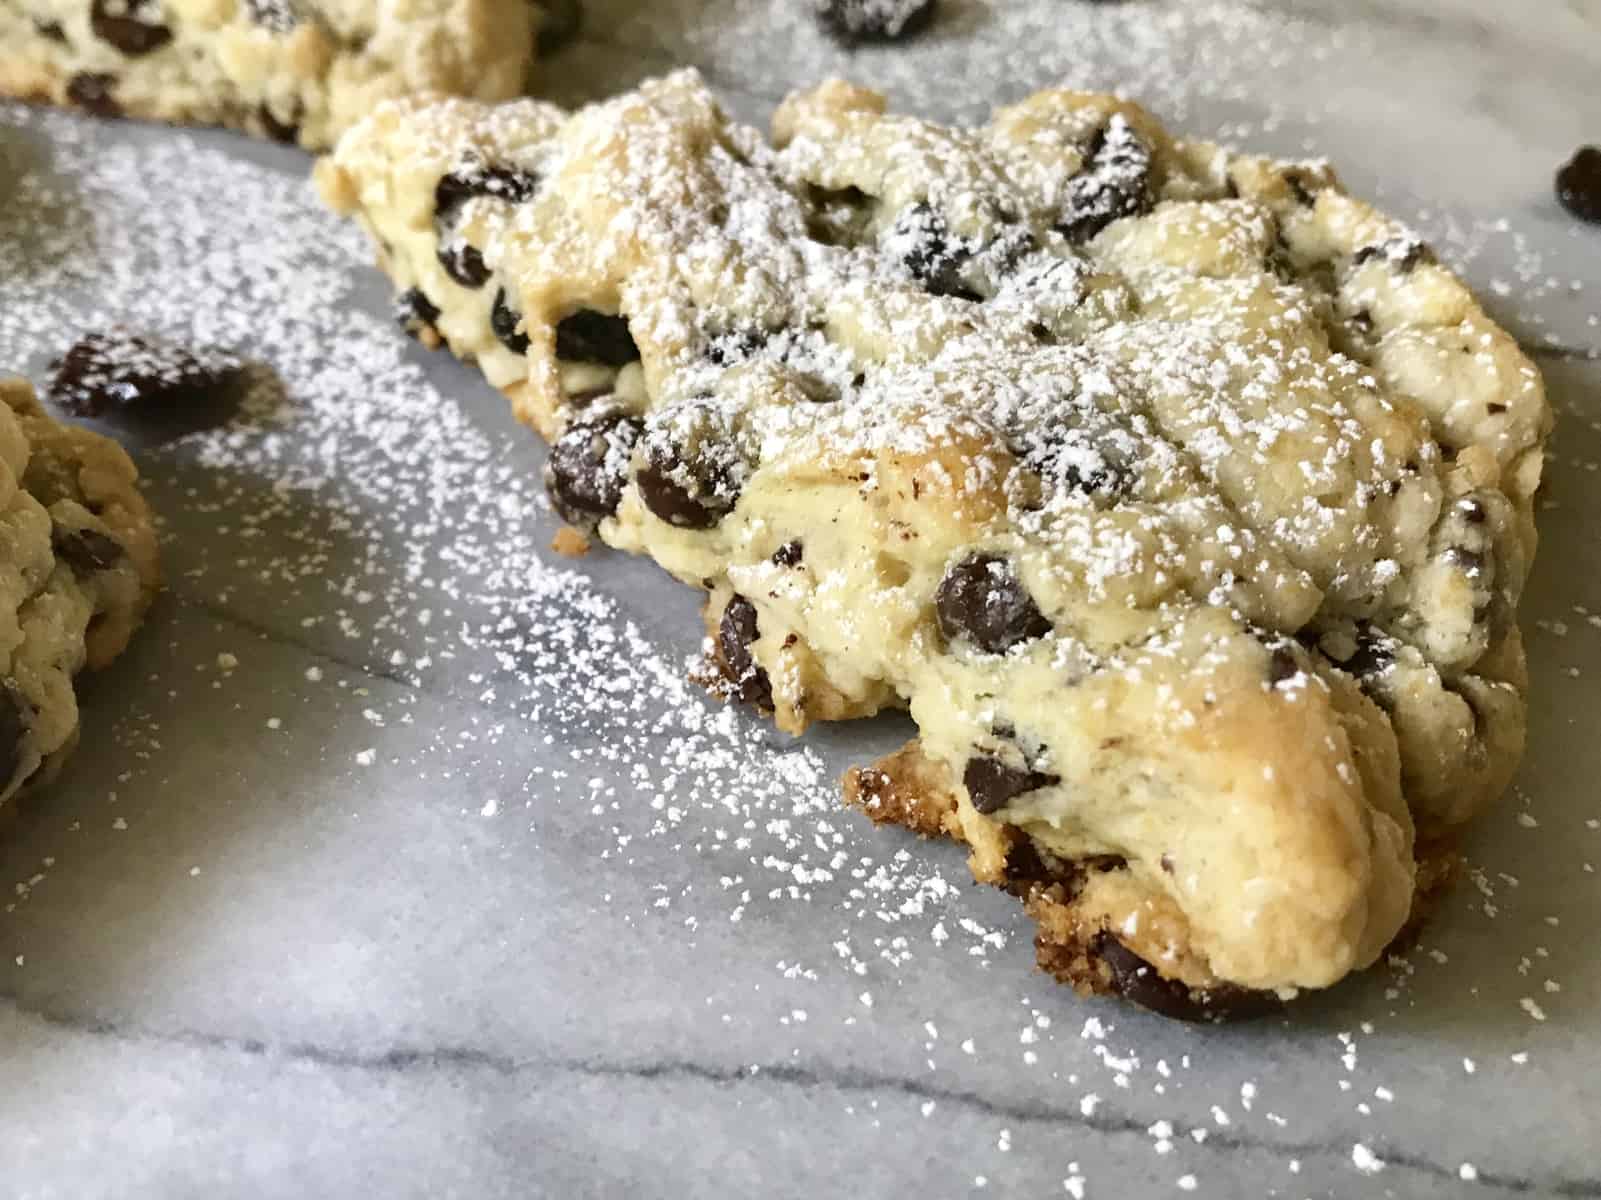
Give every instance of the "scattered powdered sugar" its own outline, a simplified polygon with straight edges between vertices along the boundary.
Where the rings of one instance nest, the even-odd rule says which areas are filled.
[[[833,931],[834,957],[774,968],[792,989],[838,984],[845,1003],[784,1004],[787,1029],[835,1021],[839,1008],[926,1053],[931,1080],[996,1061],[1022,1076],[1015,1086],[1093,1124],[1158,1110],[1134,1123],[1173,1171],[1197,1165],[1207,1126],[1297,1150],[1290,1174],[1315,1155],[1344,1159],[1322,1128],[1252,1112],[1294,1105],[1298,1095],[1272,1075],[1241,1082],[1238,1042],[1214,1045],[1111,1007],[1085,1020],[1065,992],[1037,1009],[990,977],[1029,955],[1022,922],[999,906],[975,911],[961,859],[875,832],[837,806],[838,754],[811,744],[785,744],[734,710],[709,704],[685,676],[692,637],[673,641],[615,593],[545,552],[549,533],[530,435],[488,431],[480,414],[501,401],[455,373],[447,396],[374,303],[352,302],[352,276],[369,254],[357,232],[322,213],[302,182],[169,134],[128,145],[71,118],[2,108],[0,123],[50,138],[50,161],[19,171],[0,233],[0,359],[45,381],[44,363],[80,333],[122,321],[199,346],[226,346],[272,367],[282,388],[262,390],[234,424],[146,452],[141,462],[164,506],[193,501],[226,534],[210,545],[170,541],[171,588],[182,600],[249,614],[265,594],[303,599],[273,634],[302,636],[416,692],[420,716],[433,695],[476,704],[474,719],[423,733],[415,768],[443,778],[478,747],[544,737],[552,748],[524,785],[529,795],[558,794],[595,809],[597,861],[624,865],[643,842],[712,862],[715,887],[668,893],[644,877],[627,893],[610,872],[607,904],[632,920],[682,921],[687,941],[701,922],[743,923],[799,904]],[[1360,1132],[1344,1172],[1385,1170],[1386,1127],[1355,1110],[1356,1095],[1390,1101],[1386,1038],[1371,1025],[1327,1039],[1340,1130]],[[1517,884],[1484,869],[1449,901],[1483,924],[1515,910]],[[1181,30],[1203,18],[1162,12],[1134,43],[1155,54],[1128,81],[1176,70]],[[1422,951],[1392,962],[1389,1001],[1355,1002],[1364,1013],[1404,1014],[1423,974],[1452,968]],[[902,974],[934,962],[916,986],[949,977],[992,991],[984,1015],[901,989]],[[155,729],[131,717],[118,739],[133,765],[178,752],[191,731]],[[373,736],[403,728],[410,714],[354,697],[348,717]],[[1041,1152],[1042,1126],[1008,1117],[984,1150]],[[1506,1075],[1483,1054],[1483,1070],[1466,1057],[1453,1085],[1495,1096]],[[1075,1146],[1061,1188],[1075,1198],[1098,1195],[1093,1159]],[[520,811],[522,796],[471,800],[471,819],[493,822]],[[231,652],[190,684],[174,669],[166,686],[213,686],[216,675],[248,677]],[[48,864],[16,881],[8,912],[48,878]],[[1511,1014],[1533,1035],[1542,1005],[1524,995]],[[403,743],[377,740],[354,758],[374,767]],[[910,1002],[918,1015],[904,1034],[885,1012]],[[1169,1175],[1179,1190],[1205,1190],[1204,1171]],[[306,688],[333,688],[322,667],[309,667]],[[1479,1170],[1465,1162],[1442,1172],[1471,1182]],[[1463,226],[1463,249],[1495,240]],[[1506,1070],[1533,1069],[1521,1050]]]

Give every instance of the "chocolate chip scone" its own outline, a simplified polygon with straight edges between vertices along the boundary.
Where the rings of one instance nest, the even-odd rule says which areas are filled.
[[[0,663],[0,806],[51,779],[76,743],[79,719],[72,678],[84,667],[102,667],[123,651],[159,585],[155,532],[130,459],[116,443],[84,429],[59,424],[42,409],[25,380],[0,378]]]
[[[552,446],[545,479],[563,518],[708,590],[707,627],[728,689],[790,730],[905,705],[920,728],[916,741],[845,784],[869,816],[968,841],[975,876],[1017,892],[1039,923],[1039,962],[1062,979],[1185,1017],[1242,1014],[1372,963],[1403,926],[1457,827],[1505,787],[1522,750],[1526,679],[1515,610],[1534,549],[1533,501],[1550,420],[1538,372],[1408,230],[1344,193],[1326,166],[1278,163],[1171,136],[1139,106],[1105,96],[1045,91],[969,129],[887,114],[882,96],[838,81],[788,99],[776,115],[776,148],[726,118],[697,76],[685,71],[570,116],[541,103],[393,102],[351,131],[317,172],[325,198],[369,227],[412,331],[475,362]]]
[[[542,11],[529,0],[0,0],[0,94],[80,107],[103,116],[127,115],[177,123],[220,124],[321,150],[383,98],[429,91],[495,101],[520,94],[526,85]]]

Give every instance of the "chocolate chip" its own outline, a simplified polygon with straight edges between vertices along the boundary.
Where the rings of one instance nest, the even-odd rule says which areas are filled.
[[[536,195],[540,181],[537,175],[515,167],[486,165],[470,162],[441,178],[435,189],[435,218],[442,226],[451,223],[460,207],[475,196],[491,196],[513,203],[522,203]]]
[[[1004,807],[1017,796],[1059,783],[1061,778],[1054,774],[1016,768],[993,756],[980,754],[969,759],[964,769],[963,781],[975,809],[981,813],[991,814]]]
[[[242,364],[230,355],[214,351],[198,353],[121,330],[85,335],[53,364],[57,369],[50,391],[53,402],[74,415],[88,417],[133,406],[152,411],[168,411],[236,397],[243,374]]]
[[[294,6],[293,0],[246,0],[246,11],[254,24],[272,33],[283,35],[291,32],[300,24],[300,16]]]
[[[1150,183],[1151,151],[1122,114],[1116,113],[1096,132],[1085,154],[1085,167],[1069,181],[1067,196],[1057,220],[1057,229],[1075,245],[1087,242],[1115,220],[1148,212],[1155,202]]]
[[[983,297],[967,286],[962,277],[962,269],[973,255],[951,233],[945,218],[926,203],[919,202],[903,212],[885,236],[885,247],[897,255],[908,274],[931,295],[952,297],[977,302]]]
[[[659,452],[651,455],[636,476],[637,487],[645,506],[660,519],[679,528],[701,530],[713,528],[734,506],[733,502],[724,500],[716,494],[715,490],[697,487],[693,490],[674,476],[682,473],[682,461],[669,452]]]
[[[1488,517],[1487,512],[1482,502],[1474,498],[1469,497],[1459,501],[1457,507],[1465,522],[1471,525],[1479,525],[1485,523]]]
[[[1572,215],[1587,222],[1601,223],[1601,147],[1587,145],[1577,150],[1569,161],[1558,170],[1555,179],[1555,190],[1558,201]]]
[[[14,780],[23,760],[24,742],[30,727],[29,715],[32,708],[14,681],[8,678],[0,682],[0,795],[4,794]]]
[[[78,73],[71,77],[66,88],[67,98],[79,107],[96,116],[111,118],[123,116],[123,110],[112,93],[117,81],[115,75],[103,73]]]
[[[297,143],[300,131],[299,125],[293,121],[285,122],[280,120],[267,103],[263,103],[258,106],[257,114],[258,120],[266,136],[281,143],[293,145]]]
[[[440,315],[440,309],[418,288],[410,288],[400,294],[394,303],[394,314],[397,321],[408,335],[415,338],[433,329]]]
[[[491,328],[497,339],[510,351],[515,354],[526,354],[530,344],[529,337],[517,328],[521,318],[520,314],[510,308],[506,302],[507,296],[506,289],[502,288],[497,291],[491,310]]]
[[[743,596],[735,594],[725,608],[718,625],[717,645],[727,677],[737,698],[762,710],[773,710],[773,701],[770,680],[765,670],[756,662],[749,648],[759,636],[758,617],[754,605]]]
[[[68,39],[62,25],[57,21],[34,18],[33,23],[37,34],[47,40],[61,44],[67,44]]]
[[[895,40],[922,32],[931,24],[936,8],[935,0],[823,0],[817,10],[819,17],[828,32],[846,43]]]
[[[616,512],[626,486],[629,461],[642,429],[639,419],[616,412],[601,413],[569,428],[553,443],[544,473],[544,482],[554,508],[563,519],[575,527],[591,529]]]
[[[640,353],[624,317],[583,309],[565,318],[558,324],[556,332],[556,355],[558,359],[573,362],[592,362],[614,367],[621,367],[640,358]]]
[[[744,361],[759,351],[766,343],[766,336],[759,331],[742,329],[719,334],[711,338],[707,347],[707,358],[717,366],[728,366]]]
[[[579,0],[541,0],[539,26],[536,38],[536,48],[539,55],[544,56],[552,53],[573,39],[582,25],[582,10]]]
[[[803,561],[804,551],[802,542],[794,540],[786,542],[777,549],[772,556],[772,561],[777,565],[785,567],[793,567],[798,565]]]
[[[57,557],[66,562],[77,575],[90,575],[113,566],[122,559],[125,553],[124,547],[113,538],[92,528],[71,529],[56,523],[52,528],[52,547]]]
[[[1346,661],[1340,664],[1342,668],[1359,680],[1369,680],[1389,669],[1395,662],[1395,641],[1370,625],[1359,626],[1356,636],[1356,649]]]
[[[1002,653],[1019,644],[1045,636],[1052,628],[1020,581],[1010,563],[999,555],[981,552],[968,555],[950,567],[936,590],[936,618],[947,641],[964,639],[987,653]]]
[[[450,278],[465,288],[477,289],[487,282],[491,273],[478,250],[467,242],[458,239],[453,241],[440,243],[436,257]]]
[[[158,21],[142,19],[155,16],[153,10],[156,6],[143,0],[92,0],[89,24],[95,35],[126,55],[132,57],[142,56],[167,44],[172,38],[171,29]]]
[[[1304,173],[1296,169],[1284,170],[1283,177],[1284,181],[1298,203],[1305,207],[1314,207],[1316,202],[1316,195],[1314,190],[1309,186],[1310,180]]]
[[[1113,990],[1125,999],[1141,1007],[1173,1019],[1192,1022],[1215,1023],[1261,1016],[1278,1010],[1282,1004],[1274,993],[1224,985],[1208,989],[1194,989],[1178,981],[1165,978],[1150,964],[1125,946],[1113,935],[1104,932],[1096,936],[1092,951],[1108,969]]]
[[[1043,426],[1023,426],[1009,433],[1008,445],[1024,466],[1057,488],[1108,502],[1120,501],[1132,492],[1138,480],[1126,440],[1113,427],[1097,428],[1098,418],[1088,420],[1065,404]]]
[[[1421,264],[1433,260],[1433,253],[1425,243],[1414,237],[1403,236],[1392,238],[1360,247],[1352,256],[1352,267],[1360,267],[1374,259],[1383,259],[1390,268],[1402,275],[1408,274]]]
[[[1296,657],[1287,645],[1282,644],[1273,648],[1268,671],[1270,685],[1275,687],[1292,679],[1301,674],[1301,667]]]
[[[1482,572],[1485,566],[1484,554],[1461,547],[1450,547],[1443,555],[1445,561],[1449,564],[1459,568],[1469,575],[1474,575]]]

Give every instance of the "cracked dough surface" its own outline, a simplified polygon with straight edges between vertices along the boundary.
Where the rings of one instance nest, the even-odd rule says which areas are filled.
[[[539,102],[393,101],[353,129],[317,171],[324,198],[367,225],[412,331],[473,361],[553,447],[546,480],[561,515],[707,591],[707,626],[730,693],[770,711],[786,731],[904,705],[919,739],[846,789],[874,815],[969,841],[975,875],[1018,892],[1041,921],[1041,962],[1066,980],[1151,1003],[1150,978],[1204,1014],[1213,998],[1326,986],[1375,959],[1406,922],[1419,886],[1417,846],[1435,846],[1505,787],[1522,749],[1526,683],[1515,610],[1534,551],[1533,505],[1550,418],[1537,370],[1411,231],[1344,192],[1326,164],[1276,162],[1174,137],[1137,105],[1105,96],[1047,90],[963,129],[889,113],[882,96],[837,80],[789,98],[776,113],[772,141],[729,120],[696,74],[682,71],[571,115]]]

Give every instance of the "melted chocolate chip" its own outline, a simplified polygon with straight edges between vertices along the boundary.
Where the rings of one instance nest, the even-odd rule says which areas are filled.
[[[90,15],[90,26],[95,35],[129,57],[143,56],[167,44],[172,38],[171,29],[157,21],[142,19],[155,13],[146,11],[155,8],[142,0],[93,0]]]
[[[963,781],[974,807],[981,813],[991,814],[1004,807],[1017,796],[1058,783],[1061,779],[1058,775],[1013,767],[1000,759],[987,755],[978,755],[969,759],[964,769]]]
[[[0,680],[0,795],[11,785],[22,763],[24,742],[30,726],[29,716],[31,707],[12,679]]]
[[[1061,489],[1111,502],[1125,498],[1132,492],[1137,481],[1135,468],[1116,439],[1103,431],[1099,437],[1064,408],[1061,415],[1044,426],[1017,431],[1008,439],[1010,447],[1024,465],[1043,479]]]
[[[773,700],[770,680],[766,672],[755,660],[749,648],[759,636],[758,617],[754,605],[743,596],[735,594],[725,608],[718,625],[717,644],[728,679],[737,698],[758,708],[771,711]]]
[[[475,196],[491,196],[513,203],[522,203],[536,195],[540,181],[537,175],[517,168],[505,166],[490,166],[469,163],[441,178],[435,189],[435,218],[441,225],[448,225],[454,218],[460,207]]]
[[[785,567],[793,567],[798,565],[803,561],[804,553],[803,544],[797,540],[787,541],[777,549],[772,556],[772,561],[777,565]]]
[[[616,512],[626,486],[629,462],[642,427],[638,419],[615,412],[602,414],[570,427],[552,446],[544,473],[544,482],[554,508],[563,519],[575,527],[591,529]]]
[[[464,241],[458,241],[440,243],[436,256],[449,277],[462,287],[473,289],[481,288],[488,280],[491,272],[476,248]]]
[[[425,330],[432,330],[440,315],[440,309],[418,288],[410,288],[400,294],[394,303],[394,314],[397,321],[408,335],[414,338],[419,337]]]
[[[1461,569],[1467,574],[1472,575],[1482,572],[1485,566],[1485,558],[1481,553],[1461,547],[1450,547],[1443,556],[1446,562]]]
[[[539,26],[536,38],[536,48],[539,55],[549,55],[569,42],[576,36],[582,24],[582,7],[578,0],[541,0]]]
[[[1093,951],[1109,970],[1114,991],[1130,1002],[1169,1018],[1193,1022],[1216,1023],[1265,1015],[1279,1009],[1282,1004],[1273,993],[1225,985],[1209,989],[1194,989],[1178,981],[1165,978],[1152,966],[1108,933],[1102,933],[1095,939]]]
[[[134,406],[150,412],[165,412],[235,398],[244,373],[241,362],[231,356],[215,352],[197,353],[120,330],[105,333],[90,333],[77,342],[54,364],[57,370],[49,392],[53,401],[74,416],[89,417]]]
[[[709,360],[717,366],[729,366],[746,360],[759,351],[766,343],[766,336],[759,331],[740,329],[717,335],[709,341],[706,353]]]
[[[110,118],[120,117],[124,111],[112,93],[117,81],[114,75],[103,73],[78,73],[69,80],[66,93],[71,102],[93,115]]]
[[[65,31],[59,22],[35,18],[33,24],[38,35],[50,41],[65,45],[68,41]]]
[[[1590,145],[1578,149],[1570,160],[1560,168],[1555,177],[1555,190],[1558,201],[1572,215],[1587,222],[1601,223],[1601,147]]]
[[[640,358],[640,353],[624,317],[583,309],[562,320],[556,329],[556,354],[558,359],[573,362],[592,362],[614,367],[621,367]]]
[[[125,553],[123,546],[113,538],[92,528],[70,529],[56,523],[52,528],[52,547],[57,557],[68,564],[77,575],[85,576],[107,569],[121,560]]]
[[[521,355],[526,353],[530,345],[529,336],[516,328],[521,319],[520,314],[511,309],[506,303],[507,295],[505,289],[501,288],[497,292],[491,310],[491,328],[497,339],[512,353]]]
[[[1470,497],[1459,501],[1457,507],[1465,522],[1471,525],[1479,525],[1485,523],[1488,517],[1487,512],[1482,502]]]
[[[1067,196],[1057,221],[1057,229],[1074,244],[1086,243],[1115,220],[1148,212],[1154,203],[1150,181],[1151,151],[1122,114],[1116,114],[1096,133],[1085,154],[1085,167],[1069,182]]]
[[[1014,646],[1045,636],[1052,628],[1018,578],[1010,563],[996,554],[973,553],[949,567],[936,592],[936,618],[946,641],[966,640],[987,653],[1003,653]]]
[[[1292,169],[1284,171],[1283,178],[1285,183],[1298,203],[1305,207],[1314,207],[1316,202],[1316,194],[1309,185],[1308,177],[1298,170]]]
[[[888,41],[910,36],[923,31],[930,25],[935,14],[936,0],[825,0],[817,12],[827,32],[845,42]]]

